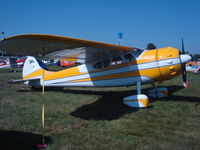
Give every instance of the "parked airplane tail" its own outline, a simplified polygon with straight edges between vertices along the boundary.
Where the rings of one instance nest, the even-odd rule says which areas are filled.
[[[41,78],[41,76],[43,75],[44,69],[45,71],[47,69],[46,65],[39,60],[33,57],[29,56],[26,60],[23,67],[23,79],[28,79]]]
[[[18,83],[23,82],[28,84],[32,86],[35,86],[40,87],[41,85],[41,79],[46,72],[47,68],[45,64],[39,60],[33,57],[29,56],[26,60],[23,67],[23,71],[22,73],[23,79],[11,80],[7,82],[10,83]]]

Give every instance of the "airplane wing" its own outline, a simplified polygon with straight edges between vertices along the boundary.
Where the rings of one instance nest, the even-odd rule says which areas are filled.
[[[119,55],[125,52],[127,52],[133,50],[133,47],[123,46],[119,45],[93,41],[86,40],[67,37],[53,35],[41,34],[27,34],[25,35],[19,35],[7,38],[1,41],[0,42],[0,49],[7,52],[18,55],[22,55],[39,57],[56,58],[68,58],[70,61],[82,63],[86,63]]]

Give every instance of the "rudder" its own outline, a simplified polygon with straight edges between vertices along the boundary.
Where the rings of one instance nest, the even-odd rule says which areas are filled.
[[[23,79],[32,78],[34,78],[42,75],[42,73],[43,69],[47,69],[46,65],[39,60],[31,56],[28,56],[24,64],[23,69]],[[39,72],[34,74],[33,74],[34,72]]]

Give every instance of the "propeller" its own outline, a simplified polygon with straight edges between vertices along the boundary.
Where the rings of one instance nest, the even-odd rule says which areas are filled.
[[[182,67],[182,72],[183,84],[184,88],[188,88],[189,85],[188,84],[186,70],[186,66],[184,60],[183,62],[184,58],[182,58],[189,55],[185,55],[185,51],[183,37],[182,39],[182,51],[181,55]]]

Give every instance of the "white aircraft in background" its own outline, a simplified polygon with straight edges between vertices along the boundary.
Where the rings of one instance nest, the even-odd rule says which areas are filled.
[[[132,107],[148,107],[148,99],[147,95],[141,93],[141,84],[152,84],[154,88],[148,92],[148,96],[159,97],[164,97],[168,95],[168,90],[165,88],[159,88],[155,86],[154,82],[160,82],[174,78],[182,73],[183,77],[184,86],[187,87],[185,65],[191,58],[191,56],[184,54],[184,45],[182,49],[182,55],[179,50],[172,47],[161,48],[152,50],[146,50],[125,46],[105,43],[86,40],[52,35],[38,34],[30,34],[26,35],[20,35],[7,38],[0,42],[0,49],[17,54],[30,56],[25,61],[23,69],[23,79],[19,80],[15,80],[12,82],[24,82],[33,87],[40,87],[43,85],[46,87],[63,87],[67,86],[90,87],[115,87],[136,85],[137,89],[137,94],[123,98],[124,105],[125,104]],[[72,62],[80,63],[81,65],[55,72],[48,71],[45,65],[39,60],[34,57],[44,57],[56,59],[57,58],[68,58]]]

